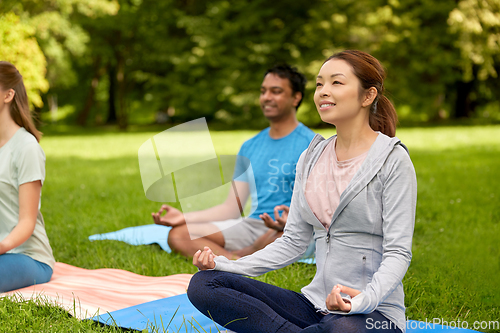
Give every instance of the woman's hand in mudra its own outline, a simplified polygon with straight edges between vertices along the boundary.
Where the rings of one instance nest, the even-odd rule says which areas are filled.
[[[193,264],[201,270],[206,270],[213,269],[215,268],[215,264],[214,259],[216,256],[209,247],[204,247],[203,251],[199,250],[194,254],[193,259]]]
[[[331,311],[338,311],[349,312],[351,309],[351,304],[349,300],[341,297],[341,292],[348,295],[352,298],[356,296],[361,293],[359,290],[354,289],[338,284],[333,287],[331,293],[327,297],[326,301],[327,309]]]

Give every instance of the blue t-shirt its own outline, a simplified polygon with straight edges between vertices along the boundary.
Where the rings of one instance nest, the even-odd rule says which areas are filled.
[[[278,205],[285,205],[290,206],[296,170],[296,165],[301,154],[308,146],[315,133],[300,122],[299,125],[288,135],[279,139],[274,139],[269,136],[269,132],[270,128],[266,128],[254,137],[244,142],[238,154],[249,159],[252,167],[256,188],[253,187],[250,181],[250,192],[252,203],[252,214],[248,217],[259,219],[260,214],[267,213],[274,218],[274,207]],[[238,181],[246,181],[246,173],[238,177],[234,178]]]

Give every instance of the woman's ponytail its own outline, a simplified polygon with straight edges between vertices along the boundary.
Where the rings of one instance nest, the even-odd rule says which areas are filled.
[[[369,116],[369,124],[371,128],[375,131],[379,131],[386,135],[390,137],[394,137],[395,136],[397,120],[398,120],[397,114],[395,109],[393,105],[387,97],[382,94],[378,96],[372,104]]]

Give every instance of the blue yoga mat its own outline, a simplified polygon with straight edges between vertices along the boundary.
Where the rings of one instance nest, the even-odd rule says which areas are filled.
[[[142,331],[146,329],[150,332],[170,332],[227,332],[222,326],[216,324],[209,318],[205,316],[194,307],[185,294],[175,296],[141,304],[102,315],[90,318],[90,319],[107,325],[111,325],[115,324],[120,327]],[[472,330],[446,326],[414,320],[410,320],[406,322],[407,333],[454,332],[464,333],[469,332],[477,332]]]
[[[221,326],[216,324],[210,319],[197,310],[190,302],[186,294],[179,295],[145,303],[90,318],[92,320],[108,325],[114,325],[128,329],[133,329],[141,331],[146,329],[150,332],[168,332],[186,332],[225,332],[226,330]]]
[[[97,234],[89,236],[89,241],[102,240],[115,240],[122,241],[131,245],[147,245],[155,243],[159,245],[163,250],[169,253],[172,252],[167,242],[168,234],[172,227],[168,227],[154,224],[140,226],[130,227],[113,232],[101,234]],[[304,255],[299,261],[300,262],[311,264],[315,264],[314,251],[314,243],[308,249]]]
[[[102,240],[115,240],[122,241],[131,245],[147,245],[157,243],[165,251],[170,253],[171,250],[167,242],[168,235],[171,227],[153,224],[140,226],[130,227],[112,232],[101,234],[97,234],[89,236],[89,241]]]

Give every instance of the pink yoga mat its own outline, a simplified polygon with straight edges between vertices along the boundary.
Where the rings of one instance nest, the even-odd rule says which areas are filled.
[[[185,293],[192,274],[180,274],[162,277],[151,277],[139,275],[128,271],[116,269],[102,269],[90,270],[56,262],[52,278],[48,283],[32,286],[16,290],[1,295],[19,295],[25,299],[45,299],[51,304],[60,306],[77,318],[83,319],[144,303]]]

